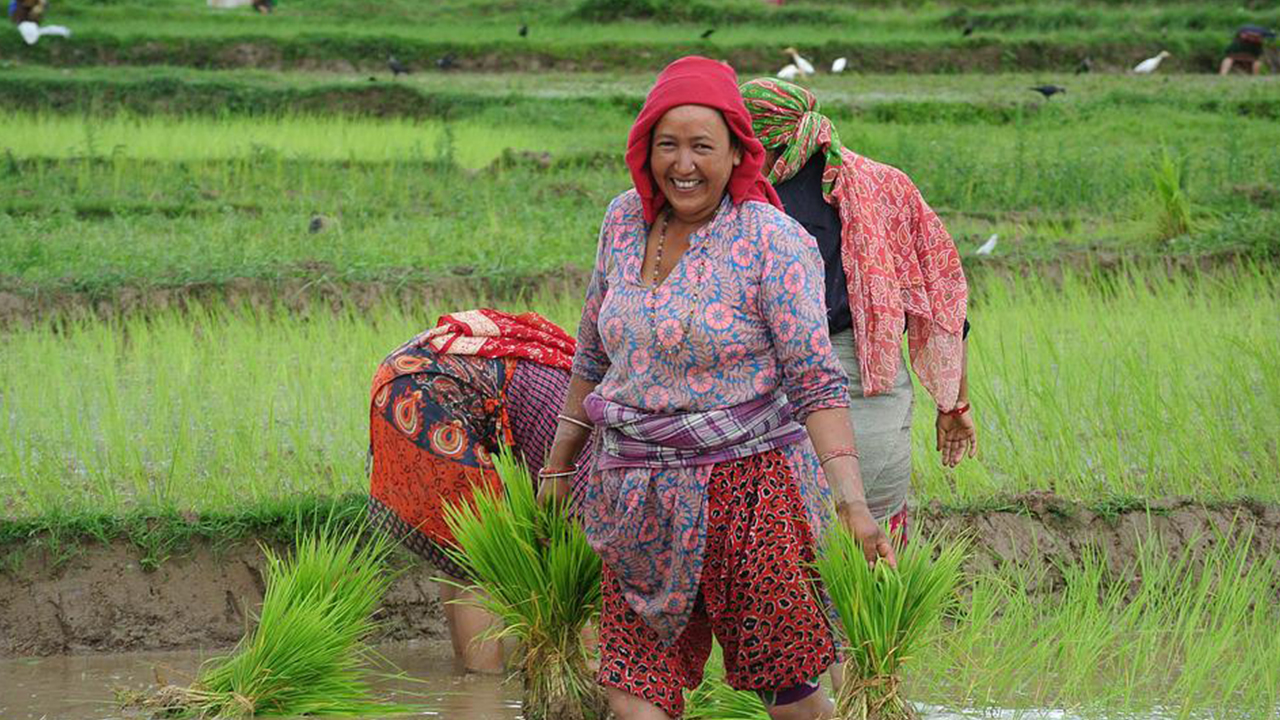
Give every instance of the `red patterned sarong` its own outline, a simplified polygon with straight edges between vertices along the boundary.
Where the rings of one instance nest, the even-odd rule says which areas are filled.
[[[444,519],[444,507],[470,501],[476,484],[500,491],[501,485],[490,458],[503,445],[511,446],[536,477],[552,441],[556,410],[561,406],[569,381],[568,366],[575,342],[558,327],[533,313],[516,316],[491,310],[473,310],[443,316],[437,326],[401,346],[380,364],[373,381],[370,411],[370,513],[373,524],[386,530],[449,576],[466,579],[464,571],[449,559],[442,549],[455,542]],[[582,463],[583,471],[575,483],[575,493],[588,468]]]
[[[683,690],[695,687],[701,680],[714,635],[724,649],[727,682],[736,689],[773,691],[792,687],[815,678],[836,660],[836,647],[821,604],[815,596],[811,566],[815,554],[806,511],[784,455],[777,450],[715,465],[708,482],[706,546],[698,598],[687,626],[670,647],[663,647],[658,636],[628,604],[616,579],[606,566],[602,583],[604,600],[600,631],[601,661],[598,682],[644,699],[676,718],[683,713]]]

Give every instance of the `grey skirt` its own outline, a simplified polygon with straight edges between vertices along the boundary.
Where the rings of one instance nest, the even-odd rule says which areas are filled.
[[[874,517],[882,523],[905,507],[910,487],[911,465],[911,428],[914,394],[906,359],[902,359],[892,388],[886,392],[870,397],[864,397],[853,331],[849,329],[830,336],[832,345],[849,378],[850,415],[860,456],[859,460],[867,502]]]

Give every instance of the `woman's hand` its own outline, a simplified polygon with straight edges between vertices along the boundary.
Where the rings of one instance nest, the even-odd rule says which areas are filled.
[[[554,476],[558,473],[575,472],[575,468],[550,468],[544,467],[539,477],[539,485],[537,495],[538,502],[544,506],[553,501],[563,501],[570,497],[572,475]]]
[[[873,518],[865,502],[845,502],[837,504],[837,514],[842,524],[852,537],[856,539],[862,548],[866,559],[872,566],[882,558],[891,567],[896,568],[896,555],[891,542],[880,526]]]
[[[935,425],[937,434],[936,448],[940,453],[943,464],[948,467],[956,467],[964,457],[975,458],[977,451],[976,427],[973,418],[972,409],[961,413],[938,413]]]

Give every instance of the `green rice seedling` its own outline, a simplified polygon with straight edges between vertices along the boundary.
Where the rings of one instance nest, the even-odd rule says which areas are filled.
[[[755,693],[736,690],[727,684],[721,648],[716,644],[706,666],[702,682],[693,690],[686,693],[685,713],[683,717],[687,720],[768,720],[769,716],[763,703]]]
[[[990,277],[976,291],[971,313],[975,327],[1000,327],[999,337],[969,336],[971,389],[982,448],[980,457],[953,470],[942,467],[933,448],[933,405],[921,394],[913,427],[913,483],[921,497],[964,506],[995,494],[1047,490],[1092,503],[1116,497],[1158,498],[1181,494],[1211,501],[1251,496],[1272,501],[1277,497],[1256,480],[1275,477],[1280,468],[1276,435],[1265,418],[1275,418],[1280,406],[1280,295],[1272,269],[1246,266],[1220,273],[1170,274],[1133,269],[1107,278],[1071,275],[1057,283],[1033,276],[1006,282]]]
[[[859,544],[837,519],[825,538],[815,565],[839,615],[847,644],[843,683],[837,691],[836,706],[837,718],[867,720],[908,720],[917,714],[902,692],[902,669],[918,652],[943,615],[955,601],[961,566],[967,551],[967,542],[955,542],[942,546],[931,539],[917,539],[899,551],[897,569],[882,561],[872,566],[866,562]]]
[[[601,563],[564,503],[539,504],[529,472],[505,447],[493,460],[504,489],[500,494],[478,484],[473,503],[446,508],[446,519],[459,547],[448,551],[451,557],[470,573],[481,591],[479,605],[501,619],[503,626],[492,636],[517,638],[520,644],[518,666],[525,689],[524,714],[532,720],[584,720],[606,717],[605,699],[588,666],[588,652],[582,640],[582,630],[600,614]]]
[[[298,495],[331,496],[367,489],[368,377],[387,351],[432,324],[439,313],[492,303],[484,297],[456,296],[448,304],[424,303],[414,296],[361,309],[356,305],[246,306],[215,304],[101,320],[82,316],[5,331],[0,339],[0,514],[12,518],[109,510],[227,511]],[[1280,272],[1264,265],[1179,276],[1136,268],[1105,281],[1076,275],[1061,280],[985,277],[970,309],[975,327],[1000,328],[1000,332],[970,334],[970,390],[982,448],[981,456],[952,470],[942,466],[933,447],[933,404],[921,389],[913,431],[913,485],[920,502],[972,507],[1002,495],[1042,490],[1091,504],[1122,498],[1194,497],[1207,501],[1280,500],[1280,452],[1272,419],[1280,409]],[[580,315],[580,293],[541,293],[497,306],[510,311],[536,310],[569,329]],[[50,358],[58,358],[58,373],[48,372]]]
[[[0,113],[0,122],[26,128],[33,142],[15,150],[15,156],[126,158],[173,161],[194,161],[212,159],[242,159],[274,164],[302,158],[343,162],[367,161],[388,162],[448,162],[471,168],[482,168],[501,155],[504,149],[542,151],[584,150],[607,146],[611,137],[597,131],[532,126],[529,121],[505,124],[502,128],[481,122],[458,127],[439,120],[394,119],[383,121],[370,118],[314,115],[285,115],[259,117],[95,116],[67,116]]]
[[[1123,546],[1108,550],[1089,548],[1055,567],[1020,560],[976,571],[942,641],[922,652],[907,681],[913,696],[948,707],[1062,709],[1083,717],[1180,717],[1251,718],[1274,717],[1280,701],[1280,634],[1280,610],[1275,583],[1280,557],[1273,550],[1260,549],[1251,522],[1239,521],[1218,535],[1187,543],[1182,552],[1173,552],[1159,540],[1161,520],[1154,517],[1128,559]]]
[[[383,537],[366,541],[355,526],[337,532],[330,528],[299,535],[292,557],[282,557],[266,547],[266,592],[257,627],[244,639],[232,655],[208,661],[192,688],[165,688],[148,703],[183,716],[208,717],[289,716],[306,715],[348,716],[402,712],[412,709],[377,699],[367,679],[367,667],[375,658],[367,642],[376,625],[372,617],[393,577],[386,567],[386,558],[395,545]]]
[[[1159,160],[1151,172],[1153,187],[1153,197],[1157,209],[1155,218],[1156,240],[1165,241],[1190,233],[1192,229],[1192,205],[1186,189],[1186,179],[1187,157],[1170,153],[1168,148],[1161,148]]]

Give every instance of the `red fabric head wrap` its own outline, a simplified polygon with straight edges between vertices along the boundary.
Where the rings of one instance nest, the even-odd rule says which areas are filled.
[[[736,72],[727,64],[698,56],[689,56],[672,62],[659,75],[630,131],[625,159],[630,169],[634,185],[642,200],[646,222],[651,224],[667,199],[654,185],[650,171],[649,158],[651,131],[665,113],[675,107],[690,104],[710,107],[721,112],[731,132],[742,142],[743,158],[730,177],[727,189],[735,205],[747,200],[768,202],[781,209],[782,205],[774,189],[760,174],[766,153],[752,131],[751,120],[738,87]]]

